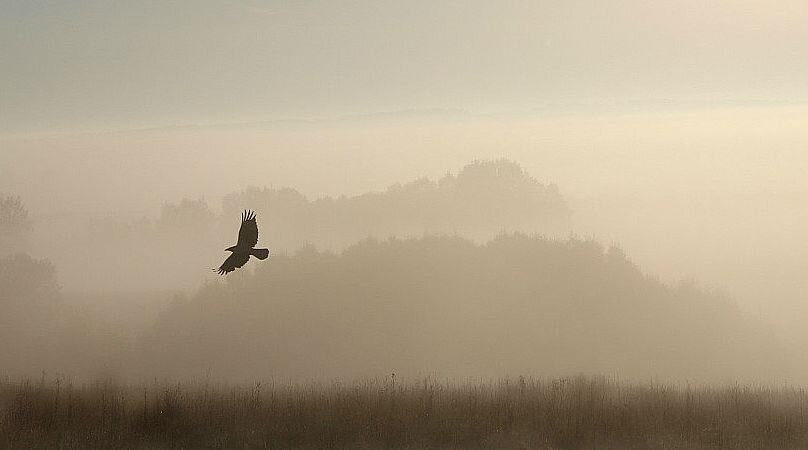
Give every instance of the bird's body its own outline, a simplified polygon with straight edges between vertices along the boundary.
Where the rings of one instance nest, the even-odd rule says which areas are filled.
[[[269,249],[261,248],[254,248],[258,240],[258,229],[254,212],[245,210],[242,214],[242,220],[236,245],[230,247],[224,250],[232,252],[231,254],[218,269],[213,269],[221,275],[231,272],[245,265],[251,256],[264,260],[269,256]]]

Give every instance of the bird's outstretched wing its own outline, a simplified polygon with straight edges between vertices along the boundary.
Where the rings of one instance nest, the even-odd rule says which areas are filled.
[[[245,265],[249,259],[250,255],[247,253],[232,253],[223,263],[218,269],[214,269],[219,275],[224,275],[233,271],[237,268],[239,268]]]
[[[237,242],[237,247],[252,248],[258,243],[258,229],[254,212],[249,210],[242,212],[242,220]]]

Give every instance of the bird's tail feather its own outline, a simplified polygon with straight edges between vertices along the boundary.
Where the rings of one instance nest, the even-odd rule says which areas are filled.
[[[251,255],[261,260],[263,260],[269,257],[270,251],[269,249],[251,249]]]

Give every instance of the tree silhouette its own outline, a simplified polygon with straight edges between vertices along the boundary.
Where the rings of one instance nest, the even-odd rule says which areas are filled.
[[[27,209],[24,206],[19,196],[4,195],[0,195],[0,252],[5,253],[11,253],[24,250],[27,246],[27,241],[32,228]]]
[[[313,243],[319,248],[339,249],[370,236],[385,238],[389,236],[416,237],[426,233],[459,234],[479,241],[490,239],[502,232],[515,230],[546,233],[567,232],[569,209],[555,185],[542,183],[532,177],[515,162],[501,159],[493,161],[476,161],[467,165],[456,175],[449,174],[436,181],[421,177],[411,182],[393,184],[383,192],[373,192],[351,197],[325,197],[311,201],[294,189],[249,187],[244,191],[227,195],[223,200],[224,215],[235,215],[245,208],[254,209],[260,216],[271,236],[273,248],[293,250],[305,243]]]
[[[12,255],[0,258],[0,297],[0,308],[7,313],[9,309],[14,310],[25,308],[33,308],[45,305],[51,305],[56,301],[59,290],[54,267],[48,259],[35,259],[24,253]]]
[[[212,227],[215,217],[204,200],[193,200],[185,198],[178,203],[167,203],[163,205],[160,215],[155,226],[158,231],[164,233],[179,233],[183,234],[192,233],[199,233],[207,231]]]
[[[274,370],[279,374],[349,376],[402,370],[436,370],[448,376],[491,376],[515,373],[565,374],[574,371],[617,373],[629,377],[665,376],[716,379],[728,375],[743,377],[759,369],[770,373],[783,367],[777,347],[759,326],[744,319],[726,296],[690,285],[667,285],[643,274],[617,247],[606,249],[592,240],[572,239],[561,241],[515,234],[502,236],[482,245],[457,237],[427,237],[415,239],[363,240],[339,253],[321,252],[308,245],[292,256],[278,255],[271,263],[221,284],[212,282],[187,301],[168,309],[143,345],[149,360],[180,373],[206,368],[198,366],[215,361],[217,373],[237,376]]]

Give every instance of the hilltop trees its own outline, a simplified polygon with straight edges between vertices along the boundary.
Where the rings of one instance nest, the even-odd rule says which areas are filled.
[[[16,317],[16,314],[24,311],[41,310],[55,304],[58,296],[59,288],[54,267],[47,259],[35,259],[25,253],[18,253],[0,258],[0,312],[0,317],[7,319]]]
[[[0,255],[4,254],[8,254],[24,250],[27,246],[27,241],[32,228],[27,209],[24,206],[19,196],[4,195],[0,193]]]
[[[293,250],[305,243],[311,243],[320,248],[340,249],[368,236],[383,238],[391,236],[412,237],[428,234],[457,234],[477,240],[487,240],[504,231],[518,230],[527,232],[554,233],[567,230],[569,210],[557,187],[552,184],[543,184],[532,177],[515,162],[501,160],[469,163],[456,175],[448,174],[437,181],[423,178],[402,184],[397,182],[383,192],[336,198],[326,197],[311,201],[292,188],[252,188],[224,197],[223,214],[234,216],[247,207],[256,210],[267,230],[272,230],[272,245],[276,248]]]
[[[448,174],[437,180],[422,178],[392,185],[384,191],[352,196],[308,198],[292,188],[250,188],[223,197],[221,213],[201,198],[167,199],[154,217],[107,213],[95,214],[74,227],[49,226],[61,236],[48,235],[37,241],[38,246],[50,252],[47,256],[57,263],[65,286],[89,290],[140,290],[146,285],[155,290],[193,289],[205,275],[200,269],[216,266],[228,255],[223,250],[234,242],[241,210],[255,209],[261,225],[261,240],[276,254],[291,252],[308,243],[320,249],[337,251],[368,237],[385,239],[391,236],[418,237],[428,234],[459,235],[481,242],[492,238],[503,231],[525,231],[553,235],[567,235],[569,213],[565,202],[555,185],[539,182],[517,164],[506,160],[471,163],[455,174]],[[91,274],[84,269],[93,266]]]
[[[502,236],[482,246],[457,237],[430,237],[417,239],[365,240],[337,254],[306,247],[293,256],[278,255],[270,264],[258,266],[254,273],[244,272],[222,284],[208,284],[193,298],[176,304],[163,317],[143,345],[149,360],[176,374],[212,369],[218,376],[237,377],[249,374],[313,377],[348,377],[395,372],[417,376],[434,372],[447,376],[495,376],[517,373],[556,375],[582,371],[645,378],[654,376],[719,381],[722,376],[753,377],[763,370],[769,375],[782,368],[779,350],[760,325],[747,321],[725,296],[689,285],[669,286],[646,276],[617,249],[604,249],[594,241],[574,239],[559,241],[516,234]]]
[[[59,287],[54,266],[48,259],[34,258],[27,253],[32,226],[28,211],[18,196],[0,195],[0,366],[5,370],[11,370],[12,366],[20,364],[33,346],[37,347],[55,322],[59,296]]]
[[[39,312],[55,303],[59,289],[56,279],[56,271],[48,259],[36,259],[25,253],[27,241],[32,228],[28,213],[19,197],[0,195],[0,323],[13,321],[19,318],[20,314]]]
[[[36,259],[23,252],[26,248],[26,242],[32,229],[27,210],[19,197],[0,195],[0,320],[15,319],[16,315],[25,311],[40,310],[42,306],[53,304],[58,292],[55,270],[51,262],[46,259]]]
[[[493,376],[518,373],[553,375],[584,371],[625,376],[716,379],[776,372],[782,367],[780,350],[759,324],[745,319],[726,296],[691,285],[667,285],[643,274],[620,249],[581,239],[555,240],[537,235],[501,234],[512,229],[543,232],[566,220],[569,211],[556,187],[538,182],[514,162],[475,162],[436,181],[424,178],[390,186],[385,192],[310,201],[293,189],[251,189],[225,197],[223,215],[217,217],[202,199],[165,204],[156,221],[119,222],[117,217],[93,223],[83,240],[67,240],[74,250],[64,257],[60,272],[72,270],[74,279],[115,292],[155,286],[199,288],[196,294],[173,303],[139,342],[140,354],[126,353],[107,331],[91,337],[89,321],[65,322],[65,309],[52,315],[60,294],[51,263],[23,254],[0,255],[0,365],[7,370],[37,367],[32,358],[51,367],[93,367],[93,360],[102,360],[148,376],[201,374],[210,369],[221,377],[348,377],[378,374],[469,376]],[[261,240],[277,251],[271,262],[198,286],[234,239],[240,209],[255,205],[261,221]],[[18,198],[2,197],[4,237],[25,235],[30,227],[27,212]]]
[[[215,217],[204,200],[201,199],[195,200],[184,198],[178,203],[165,203],[161,209],[160,215],[155,225],[157,231],[164,233],[185,235],[190,234],[200,234],[208,231],[212,228]]]

